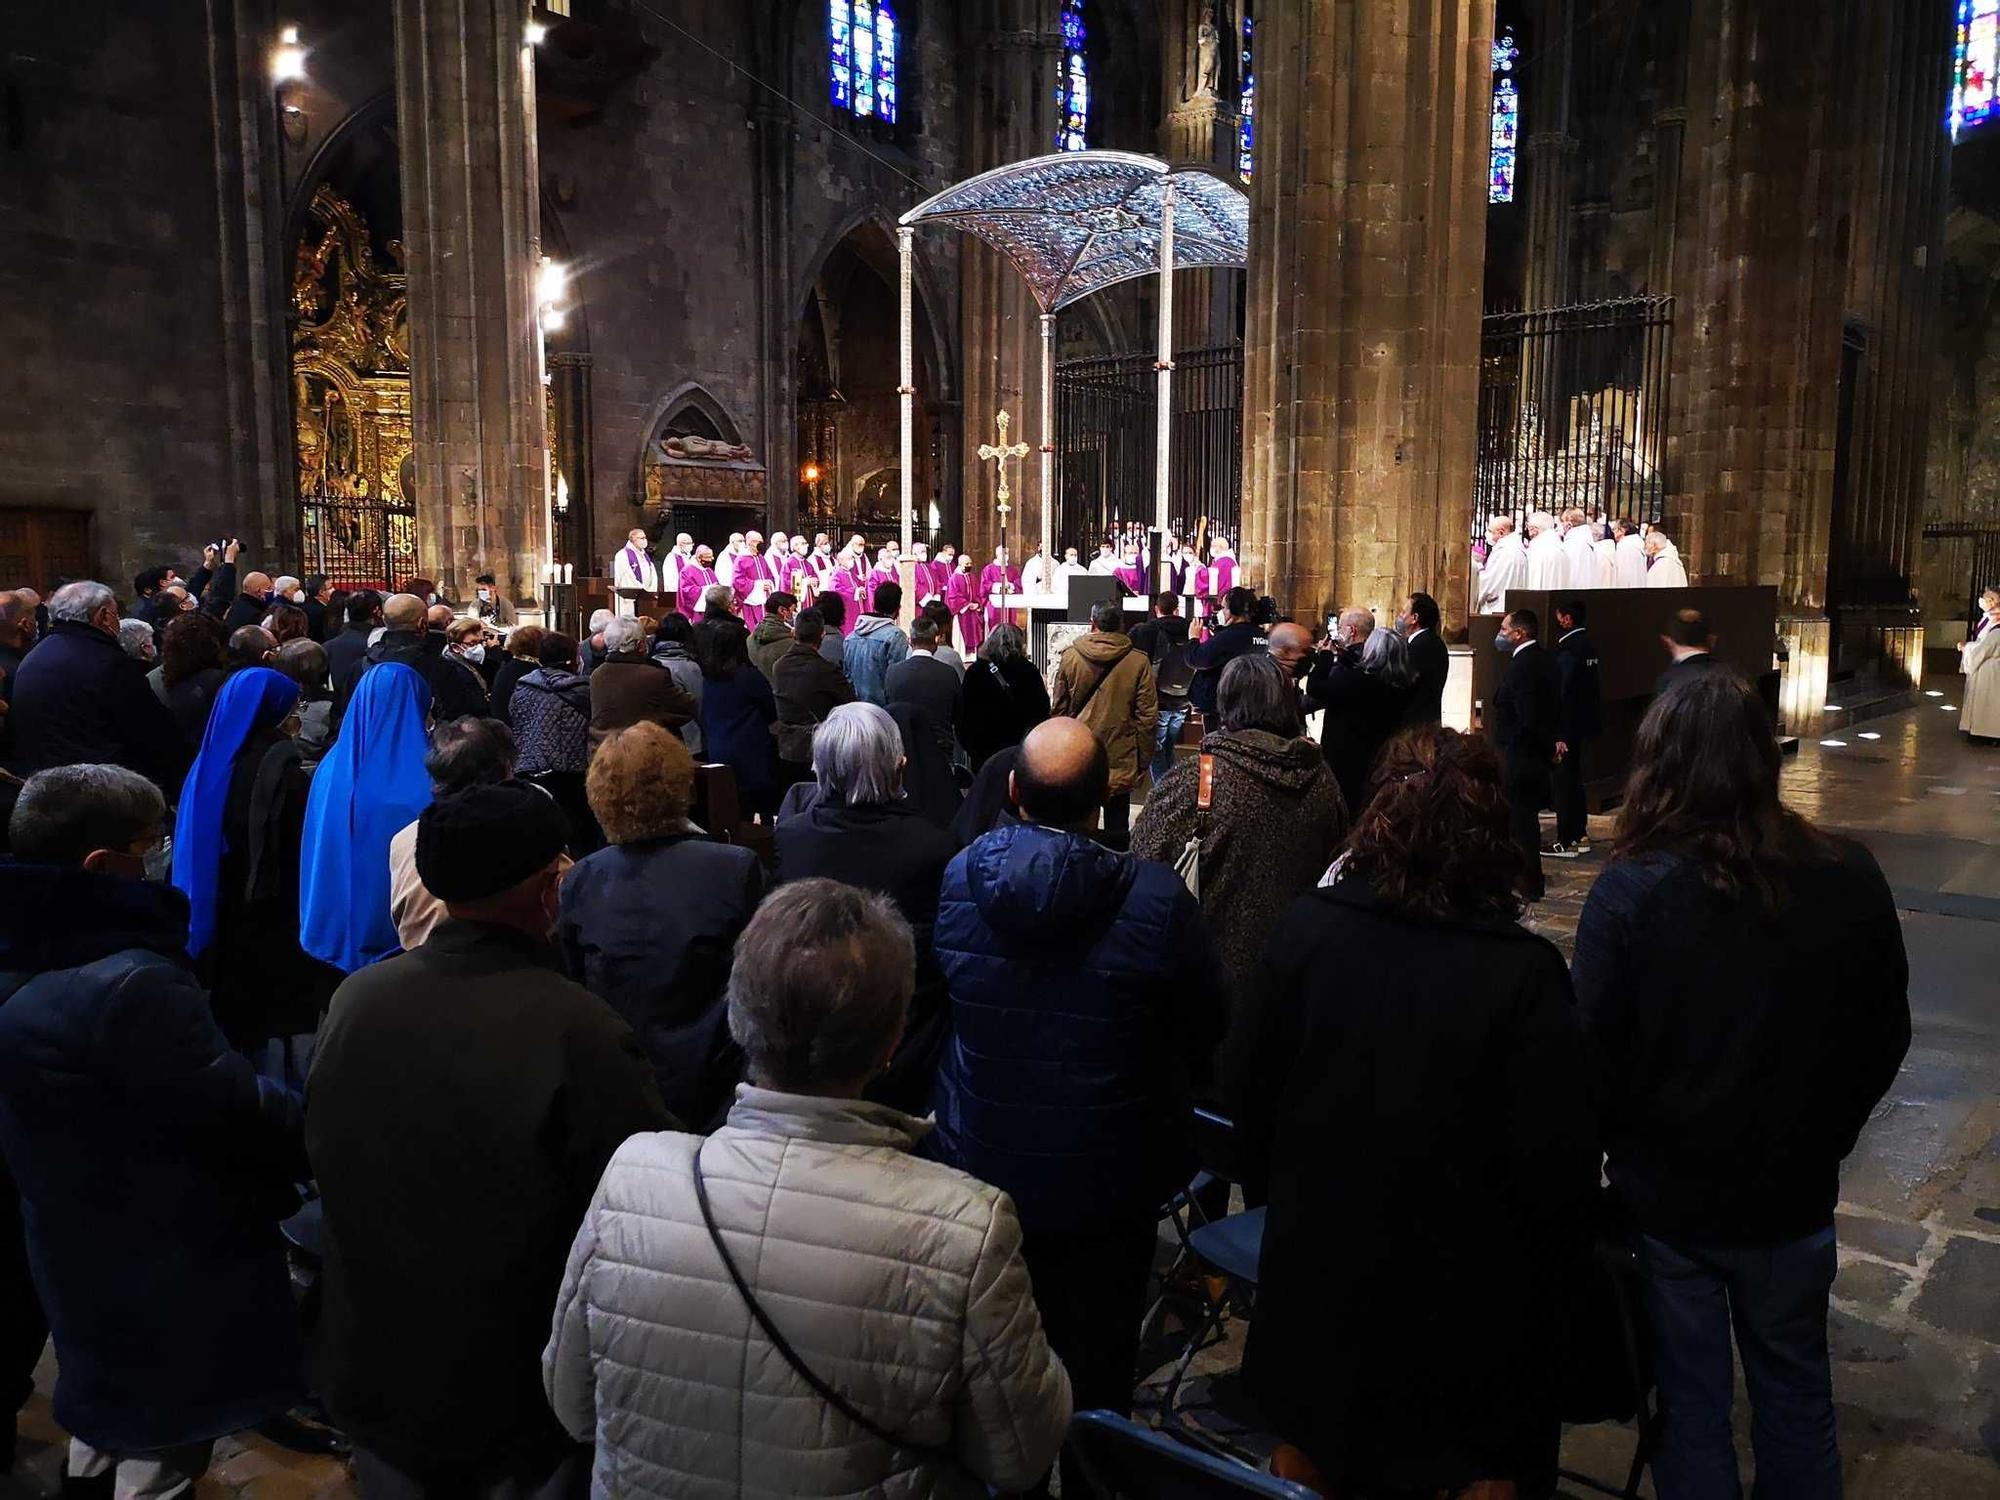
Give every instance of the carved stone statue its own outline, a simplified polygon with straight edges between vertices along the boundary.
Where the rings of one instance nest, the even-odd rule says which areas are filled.
[[[749,445],[705,438],[698,435],[671,435],[661,442],[662,451],[670,458],[716,462],[747,462],[752,460],[753,454]]]
[[[1214,3],[1210,0],[1204,6],[1197,33],[1195,90],[1192,97],[1199,99],[1215,99],[1218,95],[1221,36],[1215,21]]]

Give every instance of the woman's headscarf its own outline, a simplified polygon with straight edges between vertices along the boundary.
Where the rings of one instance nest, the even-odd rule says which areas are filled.
[[[257,667],[240,671],[226,680],[214,702],[197,756],[185,782],[177,813],[171,882],[188,896],[191,912],[188,953],[197,957],[212,943],[216,927],[221,863],[224,855],[226,805],[237,761],[252,736],[281,724],[292,712],[300,695],[297,683],[272,669]]]
[[[300,881],[301,945],[312,956],[350,973],[399,949],[390,903],[389,844],[433,799],[424,763],[428,748],[425,724],[431,697],[426,681],[405,664],[385,662],[368,669],[357,684],[337,737],[313,777],[305,819]]]

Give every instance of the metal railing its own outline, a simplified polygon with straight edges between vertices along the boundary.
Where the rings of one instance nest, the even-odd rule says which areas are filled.
[[[1158,369],[1152,353],[1064,361],[1055,368],[1057,498],[1053,526],[1055,549],[1076,546],[1086,558],[1094,554],[1098,542],[1134,523],[1149,529],[1155,521],[1154,476]],[[1241,522],[1243,350],[1232,344],[1176,352],[1172,386],[1174,404],[1169,509],[1173,531],[1186,539],[1205,518],[1210,535],[1238,536]]]
[[[324,494],[299,497],[302,572],[325,574],[337,587],[391,590],[418,573],[415,508],[411,505],[372,497],[359,498]]]
[[[1648,521],[1662,521],[1665,490],[1663,472],[1668,426],[1673,300],[1669,297],[1639,297],[1529,311],[1488,314],[1482,321],[1473,538],[1479,538],[1494,515],[1511,514],[1518,528],[1531,510],[1561,514],[1566,509]]]

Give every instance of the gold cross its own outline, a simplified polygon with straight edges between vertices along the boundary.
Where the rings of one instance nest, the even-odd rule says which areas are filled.
[[[1008,484],[1006,464],[1010,460],[1018,460],[1029,454],[1030,446],[1024,442],[1008,444],[1008,434],[1011,423],[1010,414],[1003,409],[997,413],[996,420],[999,440],[997,445],[982,444],[978,450],[979,460],[995,462],[998,473],[997,508],[1003,528],[1010,509],[1011,492]]]

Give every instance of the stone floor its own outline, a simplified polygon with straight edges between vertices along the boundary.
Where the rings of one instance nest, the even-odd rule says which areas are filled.
[[[1849,1494],[1859,1500],[1963,1500],[2000,1496],[2000,1062],[2000,749],[1971,746],[1957,736],[1949,697],[1935,696],[1904,713],[1828,733],[1826,742],[1806,744],[1784,770],[1787,801],[1827,826],[1852,832],[1874,850],[1898,896],[1911,963],[1915,1039],[1907,1062],[1845,1170],[1839,1215],[1841,1267],[1833,1314],[1835,1381]],[[207,1499],[324,1500],[356,1493],[343,1465],[333,1459],[300,1457],[255,1439],[225,1442],[198,1493]],[[54,1494],[62,1444],[46,1400],[53,1364],[45,1359],[40,1389],[21,1418],[22,1457],[13,1476],[0,1480],[0,1498]],[[1609,819],[1592,820],[1599,852],[1578,861],[1549,863],[1550,898],[1534,912],[1533,921],[1566,949],[1609,840]],[[1565,1439],[1564,1466],[1593,1478],[1621,1481],[1633,1441],[1628,1429],[1608,1426],[1573,1429]],[[1199,1374],[1226,1376],[1240,1344],[1234,1334],[1197,1364]]]

